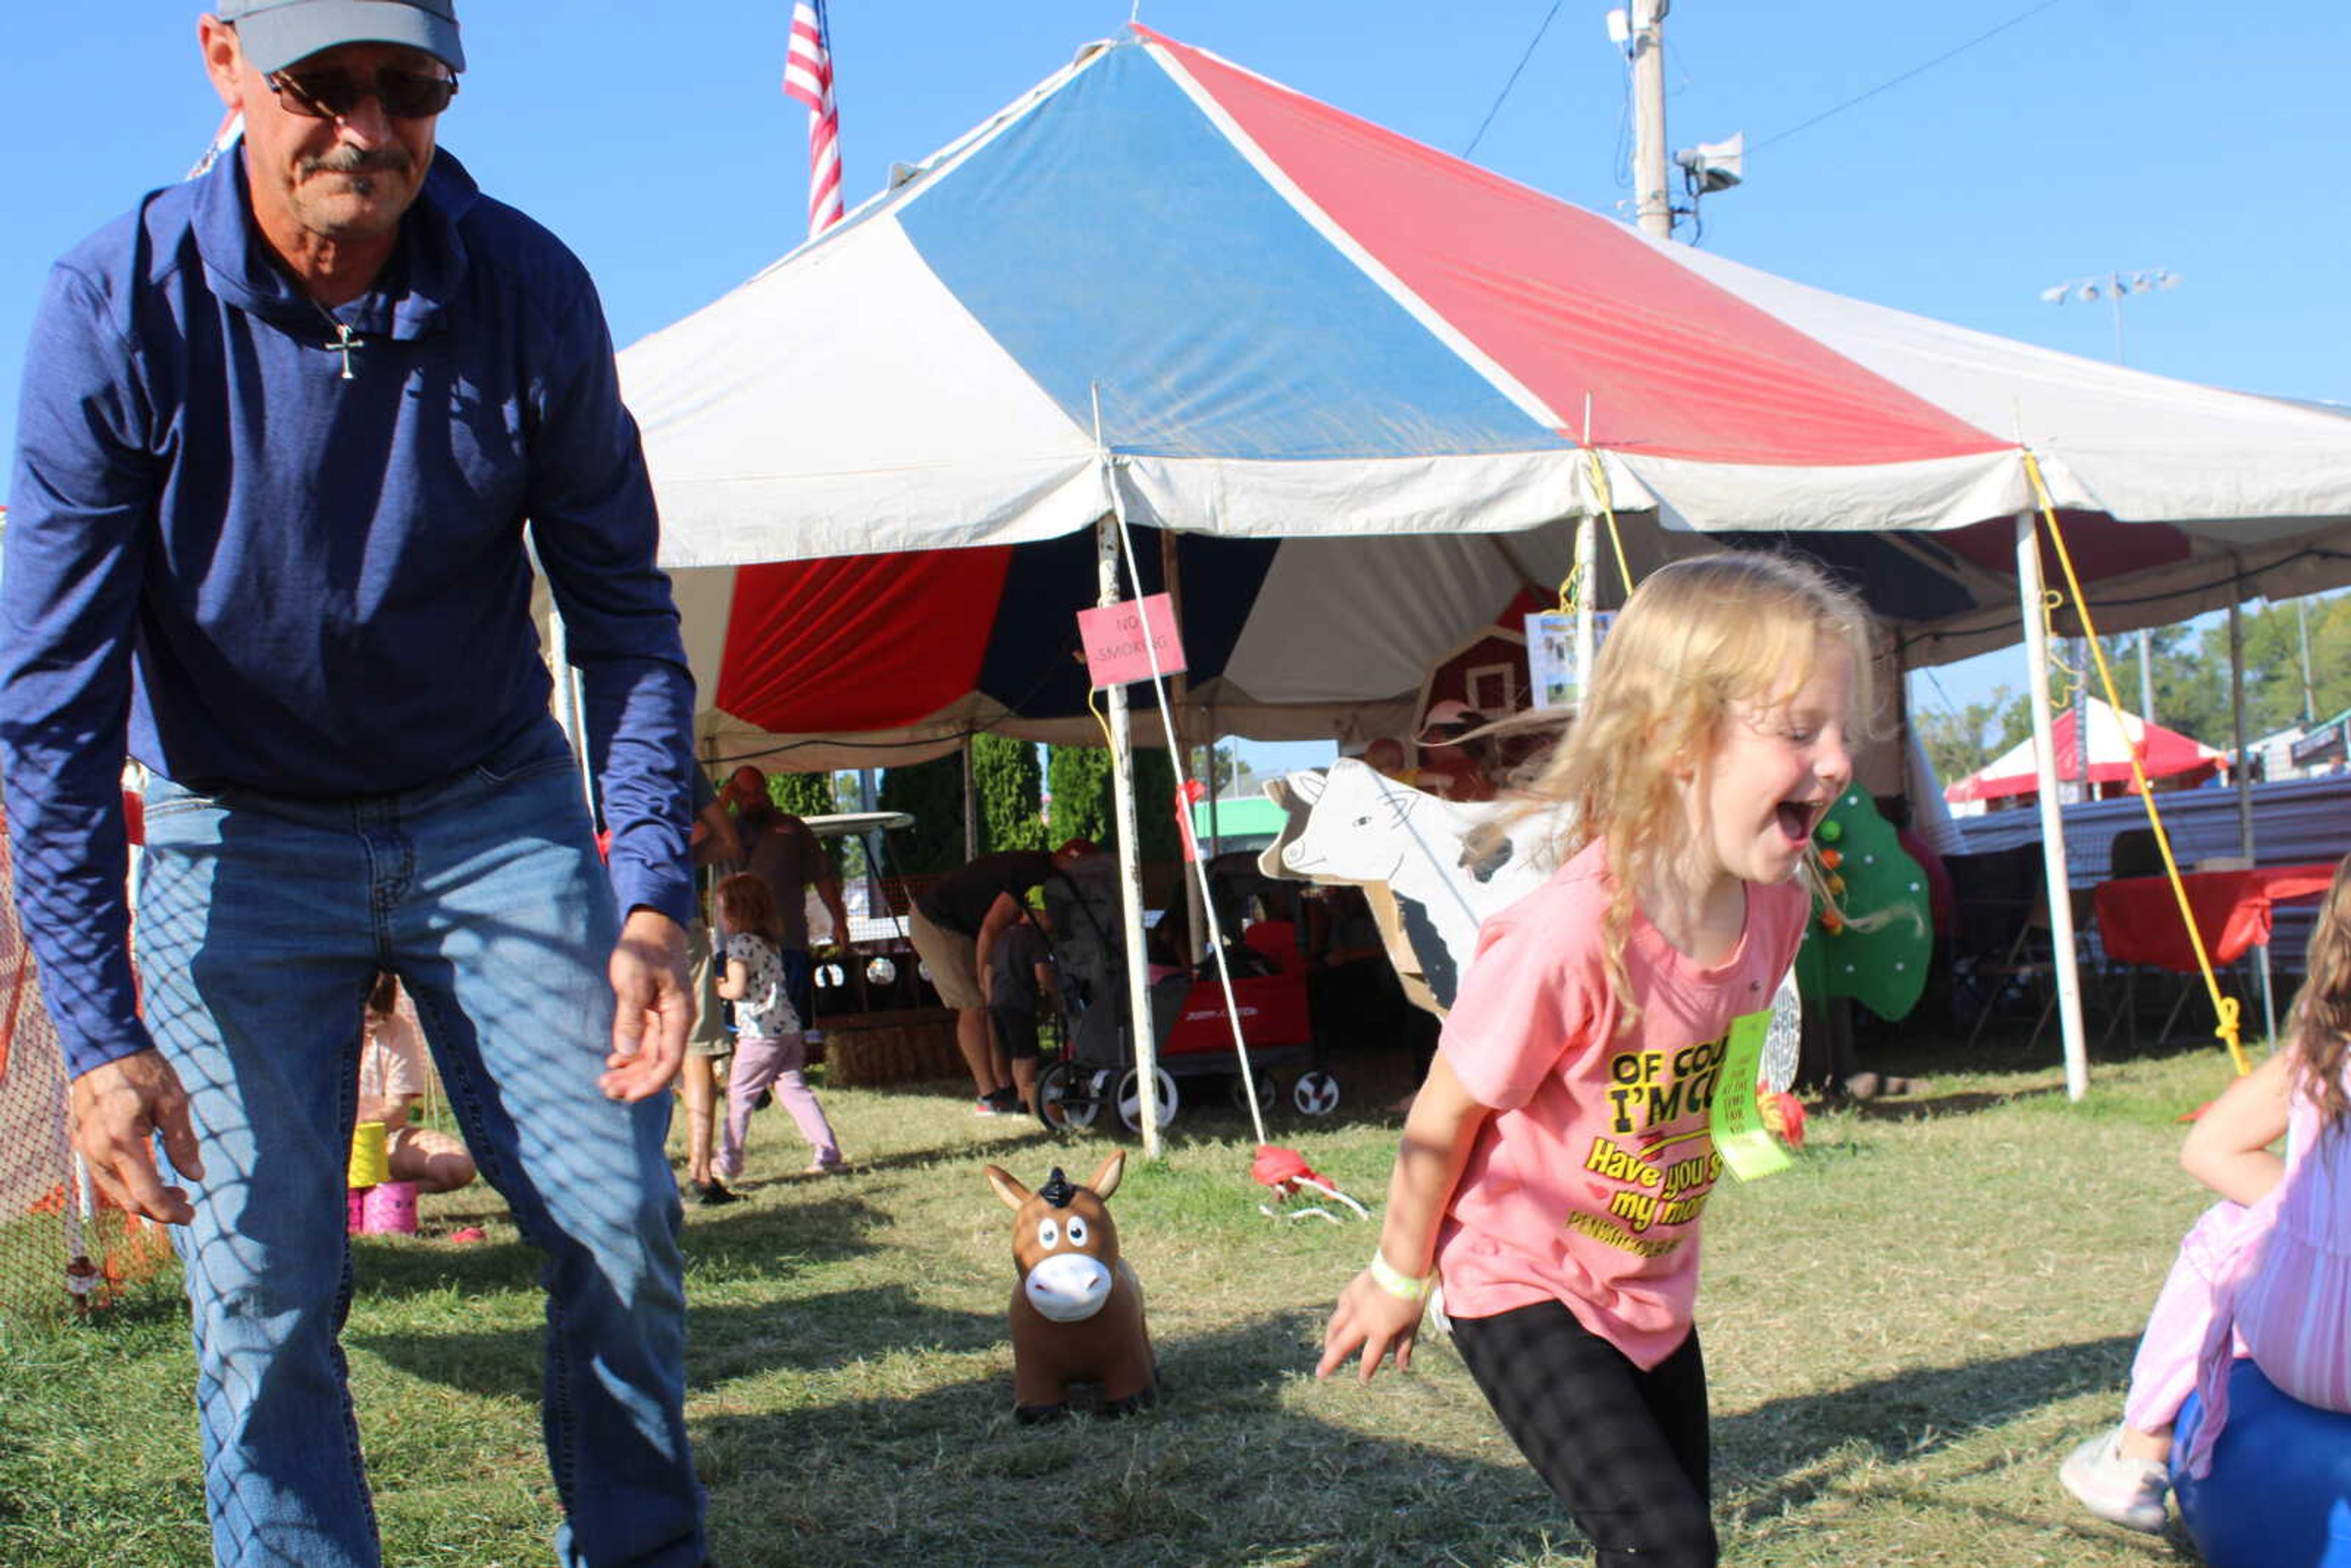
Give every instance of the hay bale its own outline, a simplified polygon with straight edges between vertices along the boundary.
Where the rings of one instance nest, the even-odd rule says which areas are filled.
[[[955,1011],[935,1008],[843,1015],[821,1019],[828,1084],[860,1087],[954,1078],[967,1072],[956,1045]]]

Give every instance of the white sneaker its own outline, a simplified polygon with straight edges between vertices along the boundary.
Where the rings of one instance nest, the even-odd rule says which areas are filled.
[[[2059,1475],[2062,1483],[2095,1517],[2138,1531],[2161,1533],[2167,1522],[2168,1469],[2162,1463],[2124,1456],[2118,1448],[2123,1430],[2120,1425],[2078,1446],[2062,1464]]]

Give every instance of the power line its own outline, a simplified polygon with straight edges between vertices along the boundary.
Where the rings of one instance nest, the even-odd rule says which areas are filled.
[[[1921,64],[1824,111],[1754,144],[1749,151],[1758,152],[1796,134],[1908,80],[2063,3],[2063,0],[2044,0],[2040,4]]]
[[[1552,5],[1478,130],[1462,153],[1464,160],[1470,156],[1499,112],[1560,8],[1563,0],[1554,0]]]

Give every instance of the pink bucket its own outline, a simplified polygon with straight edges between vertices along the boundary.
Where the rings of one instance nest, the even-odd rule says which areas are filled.
[[[417,1185],[407,1181],[389,1181],[366,1189],[361,1228],[365,1233],[414,1235],[418,1230]]]
[[[347,1189],[347,1234],[360,1235],[366,1228],[366,1207],[369,1195],[373,1189],[370,1187],[352,1187]]]

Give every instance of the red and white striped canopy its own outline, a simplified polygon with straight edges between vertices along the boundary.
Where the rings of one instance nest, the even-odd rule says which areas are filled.
[[[2190,783],[2210,779],[2225,769],[2228,755],[2190,737],[2117,709],[2093,696],[2083,705],[2089,716],[2089,780],[2094,786],[2126,783],[2133,779],[2130,758],[2134,745],[2140,749],[2142,767],[2148,778]],[[1945,798],[1954,803],[2038,795],[2036,743],[2029,737],[1982,768],[1946,787]],[[2063,781],[2083,778],[2080,709],[2069,708],[2053,721],[2054,775]]]

